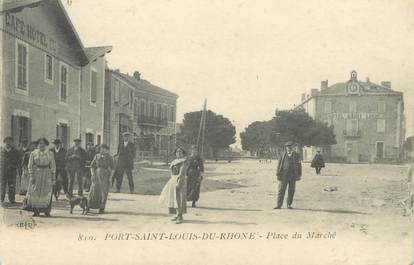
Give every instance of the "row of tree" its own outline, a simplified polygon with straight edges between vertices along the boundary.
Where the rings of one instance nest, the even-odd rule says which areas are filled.
[[[242,146],[244,150],[250,151],[252,155],[264,156],[268,154],[273,154],[288,141],[292,141],[301,146],[319,146],[326,147],[336,143],[333,125],[329,126],[326,124],[315,120],[306,113],[304,109],[300,108],[290,110],[282,110],[276,111],[276,115],[272,120],[266,121],[257,121],[252,123],[240,134]]]
[[[333,125],[329,126],[326,124],[315,120],[306,113],[304,109],[299,108],[297,109],[276,111],[275,117],[268,121],[256,121],[250,124],[240,135],[243,150],[249,151],[253,155],[264,156],[277,155],[278,150],[288,141],[292,141],[301,146],[320,146],[325,147],[336,143]],[[215,157],[219,156],[220,151],[224,151],[236,142],[236,129],[229,119],[221,115],[215,113],[210,110],[206,112],[205,144],[206,155],[210,157]],[[185,113],[182,126],[179,134],[177,134],[177,141],[180,146],[188,146],[196,144],[199,130],[202,111]]]

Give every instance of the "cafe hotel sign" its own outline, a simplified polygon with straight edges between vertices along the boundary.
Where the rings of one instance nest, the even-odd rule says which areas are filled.
[[[57,45],[56,41],[37,29],[37,28],[31,25],[24,22],[23,20],[8,13],[5,13],[5,26],[12,31],[11,34],[17,34],[21,38],[30,42],[36,46],[40,46],[40,48],[45,49],[50,52],[57,53]]]

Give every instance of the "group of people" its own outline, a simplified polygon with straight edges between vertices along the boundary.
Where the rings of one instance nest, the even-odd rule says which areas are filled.
[[[58,199],[62,189],[69,200],[74,197],[73,193],[75,180],[78,184],[78,196],[83,196],[84,188],[88,193],[89,209],[98,209],[100,213],[104,212],[111,181],[111,177],[116,180],[116,192],[120,192],[124,173],[128,176],[130,192],[134,193],[134,185],[132,175],[135,153],[135,148],[130,138],[131,133],[123,133],[123,140],[119,145],[118,152],[115,156],[117,164],[109,152],[109,147],[105,144],[95,146],[88,142],[86,150],[82,148],[80,139],[75,139],[73,147],[65,150],[60,139],[53,140],[54,146],[49,149],[49,142],[45,137],[29,144],[23,142],[22,148],[16,148],[12,137],[6,137],[3,141],[4,145],[1,149],[1,183],[0,187],[1,203],[5,203],[6,193],[11,204],[16,203],[16,187],[20,186],[19,194],[24,196],[23,209],[34,212],[34,217],[42,213],[49,217],[52,207],[52,196]]]
[[[74,139],[74,146],[66,151],[59,139],[53,140],[54,148],[48,149],[49,141],[43,138],[31,143],[24,150],[19,150],[13,147],[13,137],[5,137],[4,146],[1,150],[1,202],[4,203],[7,190],[9,203],[15,203],[16,183],[16,176],[21,173],[20,194],[25,195],[23,203],[23,209],[33,211],[36,217],[43,212],[46,216],[50,216],[53,195],[57,201],[62,188],[68,199],[72,199],[75,180],[76,178],[78,183],[78,196],[83,196],[83,187],[88,191],[88,203],[90,209],[98,209],[100,214],[104,212],[112,179],[112,186],[116,180],[116,193],[121,191],[123,175],[127,174],[130,192],[134,193],[134,185],[132,171],[134,167],[135,147],[130,138],[130,133],[123,133],[123,141],[119,143],[118,151],[114,158],[110,155],[108,146],[103,144],[96,147],[88,142],[86,151],[82,148],[80,139]],[[183,223],[183,216],[187,211],[187,201],[193,202],[191,207],[195,207],[200,195],[200,187],[204,172],[204,163],[199,154],[197,146],[192,146],[189,157],[185,150],[180,147],[175,150],[175,158],[169,165],[170,178],[163,189],[160,196],[159,201],[169,209],[169,213],[175,215],[172,221],[178,224]],[[276,209],[281,209],[284,201],[286,190],[288,190],[287,203],[287,208],[291,210],[296,187],[296,182],[300,180],[302,175],[302,167],[299,156],[293,149],[294,142],[286,142],[285,147],[285,152],[279,160],[276,173],[279,182]],[[318,151],[311,164],[318,175],[325,165],[322,155]]]

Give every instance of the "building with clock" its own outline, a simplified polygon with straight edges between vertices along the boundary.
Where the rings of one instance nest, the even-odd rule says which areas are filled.
[[[295,108],[304,108],[307,113],[316,120],[323,122],[334,128],[337,144],[329,147],[305,147],[303,151],[304,160],[311,160],[317,149],[321,149],[327,159],[331,161],[356,163],[363,162],[398,162],[403,156],[403,145],[405,138],[405,122],[403,93],[392,89],[390,81],[384,81],[379,84],[371,82],[368,77],[365,81],[358,80],[357,71],[352,71],[349,81],[334,84],[329,86],[327,81],[321,81],[321,89],[312,89],[310,95],[302,94],[301,103]]]

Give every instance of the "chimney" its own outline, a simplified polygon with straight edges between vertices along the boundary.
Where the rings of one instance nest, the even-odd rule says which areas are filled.
[[[301,100],[302,102],[306,100],[306,95],[307,94],[303,93],[301,95]]]
[[[324,80],[326,81],[321,81],[321,91],[323,91],[328,88],[328,80]]]
[[[136,80],[140,80],[141,79],[141,75],[139,71],[135,71],[133,75],[133,76]]]
[[[381,85],[387,88],[391,89],[391,82],[389,81],[383,81],[382,80]]]
[[[311,96],[315,96],[319,93],[318,89],[311,89]]]

